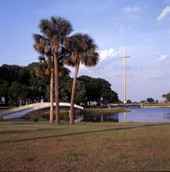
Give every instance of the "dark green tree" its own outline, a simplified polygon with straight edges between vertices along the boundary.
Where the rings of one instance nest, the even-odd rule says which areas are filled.
[[[86,95],[87,99],[86,104],[87,107],[87,103],[88,101],[90,105],[90,101],[94,101],[99,102],[102,95],[101,94],[101,83],[96,80],[98,79],[87,76],[80,76],[78,79],[84,83],[86,90]]]
[[[11,102],[15,102],[12,104],[19,104],[14,100],[18,101],[16,97],[15,99],[10,89],[10,86],[11,88],[13,82],[16,82],[22,86],[22,88],[23,90],[23,87],[27,87],[27,89],[24,89],[26,91],[22,94],[26,94],[28,96],[24,98],[22,96],[22,104],[34,102],[36,98],[41,97],[45,97],[46,92],[46,88],[48,84],[47,79],[44,77],[42,77],[36,76],[35,68],[37,65],[37,63],[33,63],[25,67],[16,65],[4,65],[0,66],[0,80],[2,87],[0,88],[1,90],[1,97],[5,97],[6,101],[6,104]],[[6,97],[5,95],[6,93]]]
[[[28,95],[28,87],[25,85],[23,85],[19,83],[16,81],[14,81],[11,85],[10,89],[11,95],[11,96],[15,97],[13,98],[17,100],[16,101],[17,105],[20,105],[21,106],[24,100],[27,99]]]
[[[146,98],[147,102],[152,103],[154,103],[154,99],[152,98],[147,98],[147,100]]]
[[[133,102],[131,100],[127,100],[127,103],[131,104]]]
[[[8,105],[8,101],[9,91],[9,86],[10,86],[9,82],[6,81],[2,79],[0,79],[0,97],[4,97],[5,99],[5,105]]]
[[[60,77],[59,91],[60,95],[59,93],[59,100],[65,102],[70,102],[71,100],[71,91],[72,87],[73,79],[68,76],[67,77],[61,78]],[[77,80],[76,89],[75,102],[76,104],[85,103],[86,101],[86,91],[84,83],[81,81]]]
[[[166,101],[166,94],[163,94],[162,97],[163,98],[165,99],[165,103]]]
[[[168,93],[163,96],[167,99],[165,100],[169,102],[170,100],[170,93]]]
[[[170,99],[170,93],[168,93],[167,95],[166,93],[166,98],[169,103]]]
[[[116,92],[112,91],[111,86],[111,84],[107,81],[103,79],[99,78],[94,78],[87,76],[82,76],[78,78],[78,79],[84,83],[86,89],[86,93],[87,99],[86,105],[87,107],[87,102],[89,102],[89,105],[91,101],[95,101],[100,105],[102,98],[102,104],[106,105],[108,103],[114,103],[118,102],[118,96]]]

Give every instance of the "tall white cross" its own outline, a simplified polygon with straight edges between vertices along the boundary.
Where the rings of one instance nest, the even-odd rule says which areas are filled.
[[[130,56],[126,56],[126,49],[124,49],[124,56],[121,56],[121,58],[124,58],[124,104],[128,103],[127,102],[126,97],[126,58],[130,58]]]

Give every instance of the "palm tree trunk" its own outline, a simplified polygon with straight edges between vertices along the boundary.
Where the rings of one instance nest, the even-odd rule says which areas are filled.
[[[75,67],[75,71],[74,76],[72,88],[71,100],[70,113],[70,125],[73,125],[74,123],[74,102],[76,87],[77,78],[79,67],[79,63],[77,63]]]
[[[50,84],[50,123],[53,123],[54,121],[53,117],[54,113],[54,95],[53,92],[54,94],[53,88],[54,90],[54,73],[55,72],[51,71]]]
[[[55,76],[55,97],[56,107],[55,111],[56,119],[56,124],[60,124],[59,113],[59,88],[58,83],[59,85],[58,78],[58,58],[55,52],[54,53],[54,62]]]

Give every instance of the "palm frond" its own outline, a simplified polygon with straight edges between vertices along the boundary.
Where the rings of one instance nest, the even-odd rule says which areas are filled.
[[[33,46],[34,49],[41,54],[46,54],[50,53],[51,49],[50,48],[50,43],[49,39],[39,34],[33,34],[33,38],[35,43]]]
[[[43,56],[39,56],[38,58],[40,62],[45,62],[46,64],[46,58]]]
[[[99,60],[99,54],[97,52],[97,47],[93,40],[89,35],[85,34],[77,33],[70,37],[65,40],[64,43],[65,48],[69,51],[72,52],[70,57],[69,62],[67,59],[66,63],[67,62],[66,64],[72,62],[74,64],[80,63],[84,64],[89,67],[92,66],[96,65]]]
[[[52,36],[53,36],[51,31],[52,23],[47,19],[42,19],[40,22],[39,27],[41,32],[47,36],[48,38],[52,38]]]
[[[64,37],[70,34],[73,30],[71,23],[67,20],[61,17],[56,17],[52,16],[51,19],[52,22],[55,27],[54,26],[54,31],[58,36],[59,38]]]
[[[92,67],[96,65],[99,61],[99,54],[98,53],[93,51],[94,52],[87,53],[87,55],[84,62],[85,66],[90,67]]]
[[[59,64],[59,76],[62,77],[60,76],[65,76],[69,75],[70,71],[69,69],[63,66],[60,66]]]

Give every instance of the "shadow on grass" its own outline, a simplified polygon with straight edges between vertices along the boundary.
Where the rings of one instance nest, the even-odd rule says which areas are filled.
[[[19,142],[32,141],[41,140],[53,138],[58,138],[62,137],[73,136],[85,134],[98,133],[103,132],[116,131],[125,130],[134,129],[141,128],[156,127],[161,127],[161,125],[165,125],[167,124],[161,124],[159,125],[160,124],[156,125],[152,125],[136,126],[130,126],[115,128],[106,129],[94,131],[90,131],[78,132],[66,134],[61,134],[49,136],[39,137],[30,138],[22,139],[14,140],[4,141],[0,141],[0,144],[9,143],[15,143]],[[46,130],[48,129],[38,129],[38,131]],[[169,127],[170,127],[170,126],[166,126]],[[17,129],[16,131],[18,132]],[[25,132],[27,131],[22,131]],[[93,127],[92,125],[91,127]]]
[[[37,130],[33,129],[35,130],[12,130],[4,131],[0,131],[0,135],[7,134],[15,134],[26,133],[35,132],[44,131],[48,131],[57,130],[55,129],[35,129]]]
[[[143,127],[160,127],[164,125],[165,126],[167,126],[170,127],[170,124],[168,121],[167,123],[157,124],[144,125]],[[169,125],[169,126],[168,126],[168,125]]]

